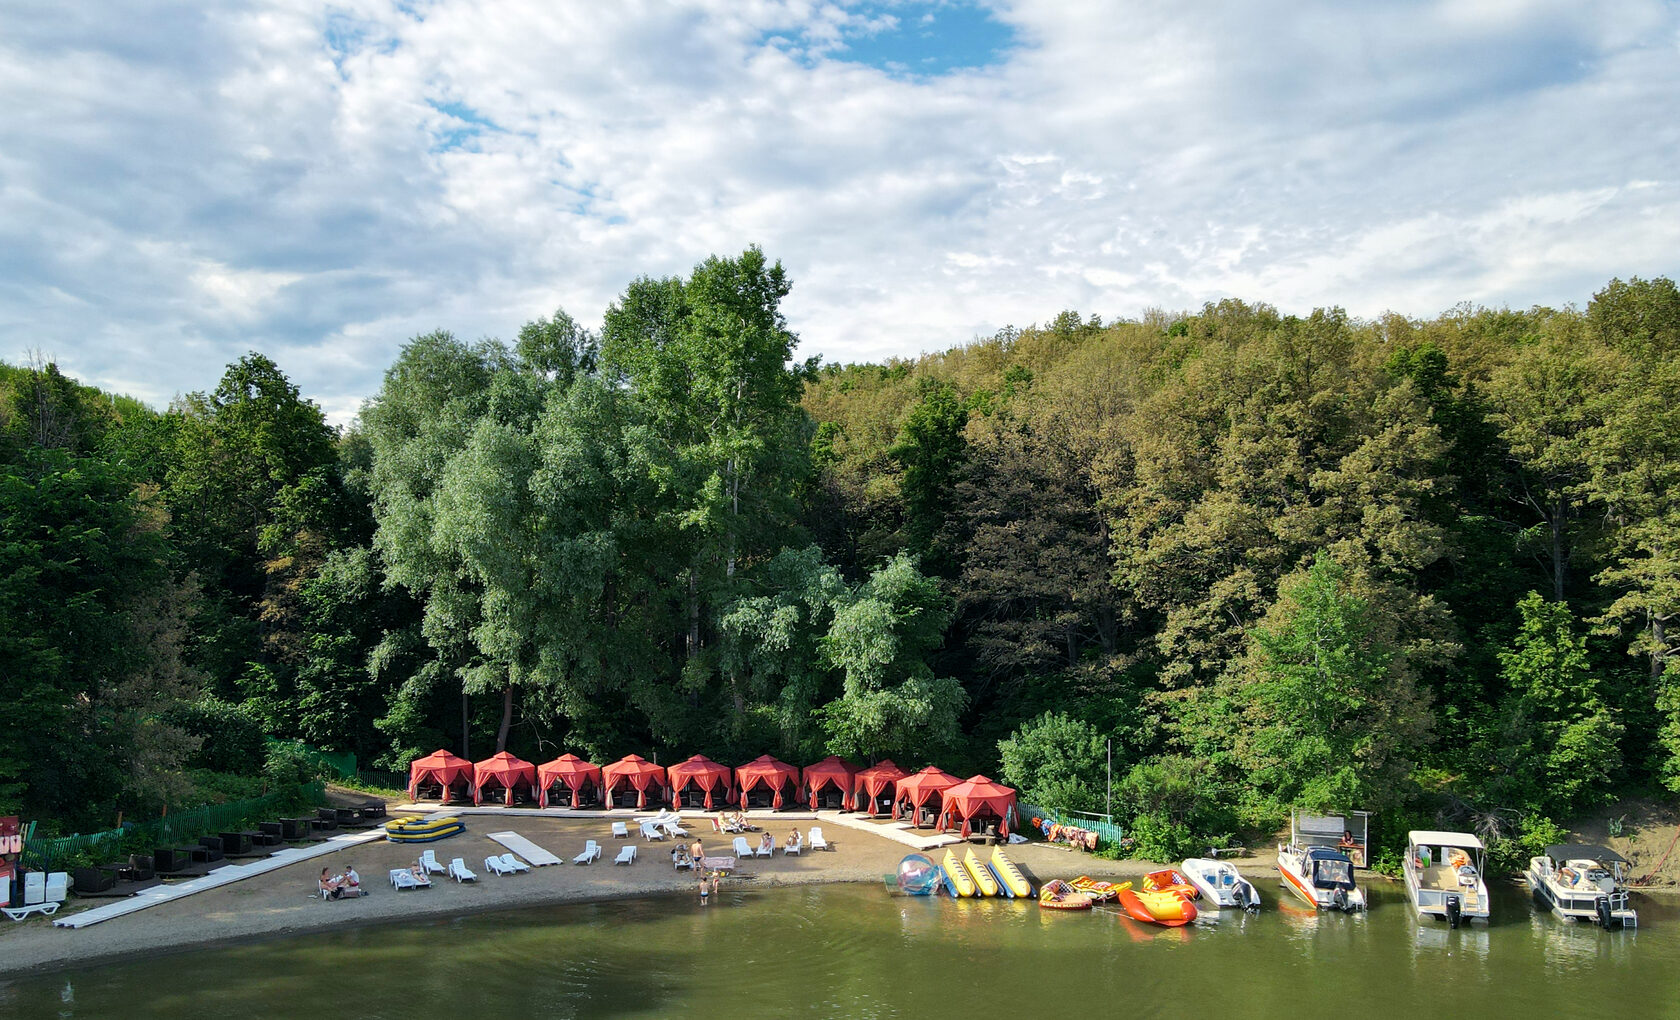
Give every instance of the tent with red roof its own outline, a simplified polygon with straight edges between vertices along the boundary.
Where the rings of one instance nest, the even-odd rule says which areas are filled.
[[[536,782],[536,766],[506,751],[502,751],[473,765],[474,804],[481,804],[486,788],[503,790],[505,802],[509,807],[513,804],[515,791],[523,784],[529,790]]]
[[[836,756],[831,755],[820,762],[804,768],[802,788],[807,792],[809,805],[813,811],[817,809],[819,792],[826,787],[831,786],[840,793],[843,809],[850,799],[853,780],[857,772],[856,767]]]
[[[686,761],[670,766],[667,770],[670,803],[674,808],[683,791],[691,786],[704,791],[704,809],[711,810],[714,806],[714,794],[721,789],[725,802],[731,798],[731,770],[701,755],[695,755]]]
[[[993,781],[982,775],[977,775],[941,791],[941,828],[946,827],[961,819],[961,835],[966,838],[971,832],[971,822],[977,815],[988,814],[995,815],[999,821],[999,835],[1008,836],[1008,823],[1013,814],[1016,801],[1016,791]]]
[[[568,753],[539,766],[537,771],[540,805],[548,807],[550,791],[557,784],[564,784],[571,792],[571,807],[576,808],[582,807],[582,791],[586,789],[599,790],[602,784],[602,769],[572,754]]]
[[[442,789],[442,803],[448,803],[450,798],[450,787],[458,783],[464,787],[471,786],[473,775],[473,764],[443,749],[439,749],[431,754],[415,760],[410,764],[410,780],[408,790],[411,800],[419,800],[419,790],[422,785],[439,785]]]
[[[604,795],[610,808],[615,790],[623,786],[632,788],[638,792],[636,808],[647,807],[647,790],[651,787],[665,788],[667,784],[665,769],[633,754],[602,768]]]
[[[910,810],[904,814],[905,820],[914,821],[920,809],[939,792],[958,784],[957,778],[933,766],[929,766],[920,771],[896,781],[895,817],[899,807],[908,801]]]
[[[876,803],[887,788],[896,786],[897,781],[905,777],[905,773],[889,759],[861,771],[854,776],[850,807],[854,810],[865,811],[873,815]]]
[[[796,790],[799,783],[800,770],[769,755],[764,755],[747,764],[737,767],[735,772],[741,805],[745,806],[748,792],[761,785],[772,792],[772,807],[779,809],[784,805],[784,795],[791,789]]]

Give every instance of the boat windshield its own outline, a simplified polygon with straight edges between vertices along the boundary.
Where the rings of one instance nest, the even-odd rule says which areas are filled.
[[[1321,860],[1314,861],[1313,881],[1316,887],[1325,889],[1338,888],[1351,889],[1355,887],[1351,862],[1346,860]]]

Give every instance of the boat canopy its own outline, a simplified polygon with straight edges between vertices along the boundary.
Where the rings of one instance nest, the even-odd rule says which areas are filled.
[[[1583,844],[1561,844],[1546,847],[1545,855],[1555,861],[1580,860],[1590,860],[1614,863],[1628,863],[1623,857],[1614,851],[1602,846]]]
[[[1473,834],[1459,832],[1428,830],[1413,830],[1407,834],[1412,845],[1435,845],[1468,849],[1485,850],[1484,844]]]
[[[1305,860],[1311,867],[1311,878],[1315,887],[1325,889],[1338,888],[1353,889],[1355,885],[1353,874],[1353,861],[1345,854],[1328,848],[1312,847],[1307,850]]]

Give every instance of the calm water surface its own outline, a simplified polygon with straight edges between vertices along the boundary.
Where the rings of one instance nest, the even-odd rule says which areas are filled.
[[[1521,888],[1496,889],[1494,926],[1455,931],[1415,920],[1398,885],[1373,884],[1371,913],[1353,917],[1310,914],[1263,885],[1264,913],[1180,930],[1153,929],[1107,912],[1057,914],[1028,903],[897,898],[875,885],[725,891],[721,902],[705,908],[686,897],[546,908],[326,933],[0,982],[0,1015],[26,1017],[228,1018],[233,1017],[498,1017],[910,1017],[1043,1016],[1371,1018],[1424,1017],[1680,1017],[1680,911],[1664,901],[1635,897],[1643,925],[1637,932],[1609,933],[1539,914]]]

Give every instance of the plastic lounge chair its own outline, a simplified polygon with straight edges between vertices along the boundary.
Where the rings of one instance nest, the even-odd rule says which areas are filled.
[[[68,888],[67,873],[52,873],[58,882],[49,885],[49,876],[39,872],[30,872],[24,876],[24,903],[17,907],[0,907],[0,912],[15,921],[22,921],[35,912],[50,916],[55,913]],[[55,899],[48,895],[49,887],[56,889],[61,894]]]
[[[389,870],[389,881],[397,891],[418,888],[419,884],[411,872],[405,868],[399,868]]]
[[[621,848],[614,860],[614,865],[623,864],[633,864],[637,856],[637,847],[633,844],[627,844]]]
[[[831,845],[825,839],[820,827],[814,826],[810,829],[809,836],[810,848],[814,850],[828,850],[832,849]]]
[[[760,845],[755,851],[754,856],[761,857],[768,857],[773,856],[775,847],[775,840],[772,836],[767,845]]]
[[[467,868],[462,857],[453,858],[448,867],[448,874],[459,883],[476,881],[477,875]]]
[[[733,848],[737,858],[748,858],[754,856],[753,851],[745,837],[741,836],[735,836],[733,843]]]
[[[421,863],[428,873],[436,873],[441,874],[446,872],[446,868],[437,861],[434,850],[428,848],[421,853],[419,858]]]
[[[676,837],[686,838],[690,833],[675,821],[667,821],[660,823],[660,827],[669,835]]]
[[[695,867],[692,860],[688,855],[686,851],[677,851],[673,856],[674,870],[680,870],[686,868],[691,870]]]
[[[527,872],[531,870],[529,865],[515,857],[513,853],[508,852],[501,855],[499,859],[503,866],[511,872]]]
[[[714,833],[722,834],[724,830],[719,818],[710,815],[709,820]]]
[[[493,874],[500,876],[504,876],[511,873],[512,869],[506,868],[503,864],[498,856],[486,856],[483,863],[486,870]]]
[[[661,841],[667,837],[658,827],[656,823],[650,822],[643,822],[640,827],[643,838],[648,841]]]
[[[620,821],[614,821],[611,826],[611,833],[614,839],[623,838],[629,838],[629,833],[627,823]]]
[[[789,842],[782,847],[784,855],[801,855],[803,847],[802,842]]]
[[[585,848],[579,855],[574,858],[574,864],[588,864],[601,857],[601,850],[598,844],[593,840],[587,840]]]

